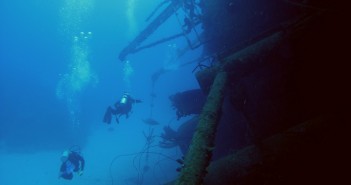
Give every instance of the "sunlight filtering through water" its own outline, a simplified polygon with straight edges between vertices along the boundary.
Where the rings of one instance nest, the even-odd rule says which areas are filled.
[[[132,38],[132,37],[136,35],[138,29],[137,26],[135,15],[135,0],[128,0],[127,2],[126,15],[128,22],[128,37]]]

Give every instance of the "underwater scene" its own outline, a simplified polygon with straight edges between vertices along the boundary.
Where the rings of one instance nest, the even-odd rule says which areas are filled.
[[[343,3],[324,0],[66,0],[56,1],[34,0],[0,0],[0,185],[234,185],[271,184],[340,184],[346,176],[343,170],[338,170],[347,156],[339,150],[346,145],[348,135],[342,125],[346,120],[347,97],[351,94],[347,89],[348,69],[345,65],[348,51],[346,37],[351,33],[347,25],[348,19],[346,7]]]

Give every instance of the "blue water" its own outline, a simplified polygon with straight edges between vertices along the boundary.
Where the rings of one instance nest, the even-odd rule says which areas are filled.
[[[183,37],[128,56],[128,62],[118,60],[118,53],[148,24],[144,21],[161,0],[150,1],[138,0],[74,0],[51,1],[39,0],[28,1],[12,0],[10,1],[0,1],[0,185],[56,185],[60,184],[83,185],[132,184],[143,175],[142,184],[161,184],[176,178],[178,164],[172,160],[182,157],[178,148],[166,149],[152,147],[147,158],[145,153],[140,154],[146,141],[143,133],[148,133],[151,127],[141,121],[151,116],[151,75],[162,67],[169,67],[171,71],[161,76],[157,82],[154,90],[156,94],[152,117],[161,124],[153,127],[155,136],[159,136],[164,126],[170,124],[175,128],[181,123],[174,120],[176,115],[168,98],[171,94],[199,87],[192,71],[196,64],[180,65],[201,56],[201,48],[187,54],[178,60],[173,60],[175,50],[186,47],[186,42]],[[71,182],[57,178],[60,165],[60,156],[63,151],[73,145],[79,145],[86,160],[86,168],[83,176],[75,176]],[[107,106],[114,104],[126,90],[136,98],[143,99],[143,103],[134,105],[133,112],[128,119],[121,117],[119,125],[113,121],[111,125],[102,123],[102,118]],[[176,17],[172,17],[147,40],[147,43],[181,31]],[[158,137],[155,138],[154,145],[158,144]]]

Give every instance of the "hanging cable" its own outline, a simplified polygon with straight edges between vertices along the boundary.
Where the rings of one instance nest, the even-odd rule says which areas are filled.
[[[186,4],[186,2],[183,3],[183,11],[186,18],[189,22],[190,23],[188,23],[191,28],[190,30],[193,30],[197,38],[199,43],[201,43],[201,39],[197,30],[196,27],[201,22],[199,18],[201,14],[198,9],[200,9],[199,8],[194,1],[195,0],[191,0],[189,4]],[[187,11],[188,8],[188,13]]]
[[[176,9],[174,8],[173,7],[174,13],[175,15],[178,23],[182,31],[183,35],[187,42],[190,48],[192,48],[192,45],[190,40],[187,36],[188,33],[187,32],[184,28],[179,18],[179,15]]]

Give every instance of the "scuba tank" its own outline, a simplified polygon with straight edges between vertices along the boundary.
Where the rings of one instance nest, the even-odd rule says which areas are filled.
[[[124,93],[120,101],[121,104],[126,104],[128,100],[128,96],[130,96],[126,93]]]

